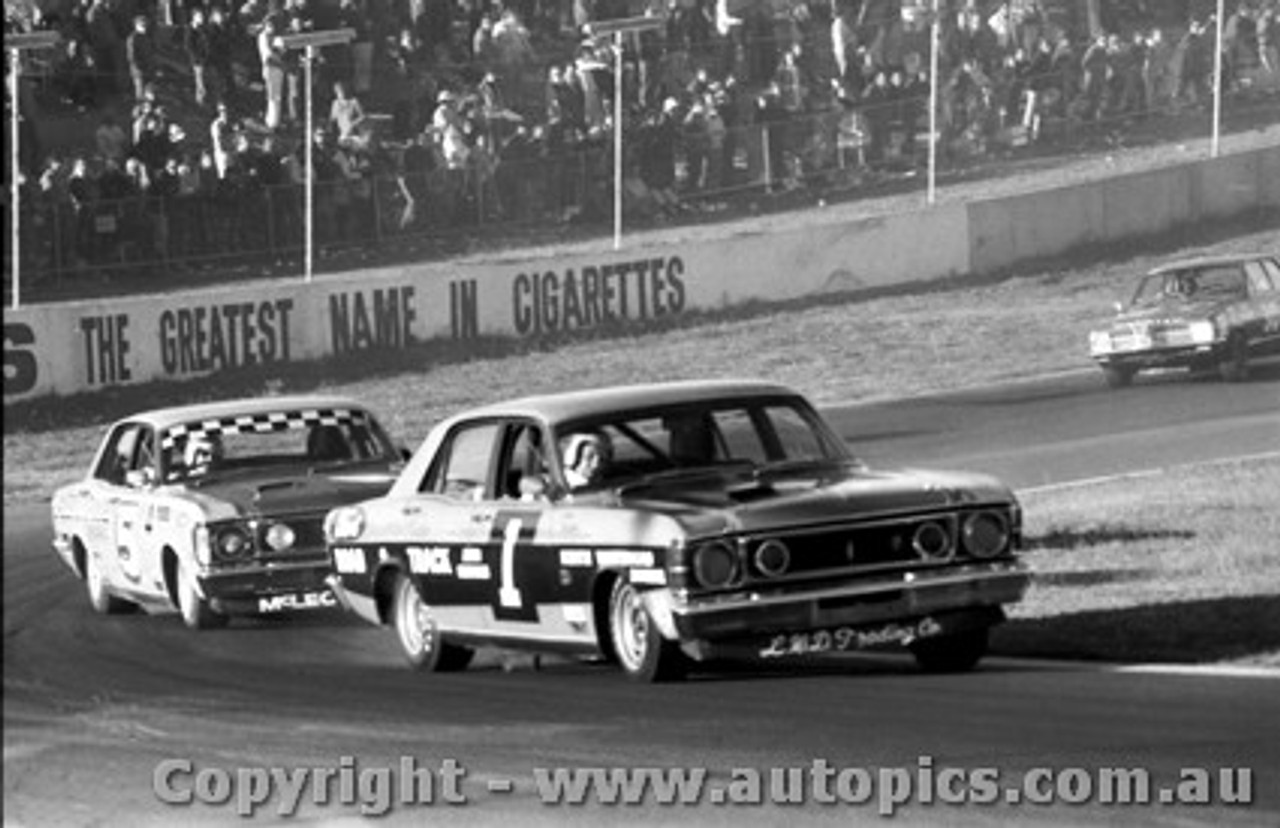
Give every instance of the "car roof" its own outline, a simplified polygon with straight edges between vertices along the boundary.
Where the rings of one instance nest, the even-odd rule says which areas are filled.
[[[470,410],[452,419],[459,420],[489,417],[524,417],[554,422],[598,416],[617,411],[689,403],[697,403],[727,398],[757,396],[799,396],[795,390],[779,384],[761,381],[728,379],[724,380],[696,380],[614,386],[519,398]]]
[[[353,398],[333,395],[292,395],[244,398],[156,409],[140,412],[124,419],[131,422],[144,422],[159,430],[178,424],[211,419],[220,419],[237,416],[247,416],[307,409],[350,409],[367,410],[365,406]]]
[[[1241,264],[1246,262],[1274,258],[1271,254],[1263,253],[1253,254],[1229,254],[1193,257],[1176,260],[1159,266],[1149,271],[1149,275],[1156,275],[1174,271],[1201,268],[1211,266]]]

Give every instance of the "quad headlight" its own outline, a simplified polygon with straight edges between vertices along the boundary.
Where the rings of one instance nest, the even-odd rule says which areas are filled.
[[[243,528],[237,527],[229,527],[217,531],[213,541],[213,550],[215,559],[221,561],[234,561],[244,559],[252,554],[253,546],[251,538]]]
[[[693,573],[699,585],[708,588],[721,588],[731,586],[738,578],[740,573],[738,556],[732,545],[724,541],[713,541],[699,545],[693,549],[691,561]]]
[[[990,558],[1000,554],[1006,549],[1010,538],[1009,524],[1002,515],[994,512],[978,512],[966,518],[962,528],[962,542],[966,551],[972,556],[980,558]]]
[[[791,554],[789,548],[783,541],[776,539],[768,539],[761,543],[755,550],[752,556],[752,561],[756,569],[761,575],[771,578],[780,577],[788,571],[791,561]]]
[[[282,552],[291,548],[296,541],[296,533],[290,526],[284,523],[273,523],[264,534],[264,541],[271,550],[277,552]]]
[[[930,521],[920,524],[915,530],[912,537],[912,545],[917,554],[924,560],[933,561],[944,561],[950,558],[953,552],[953,548],[951,534],[942,523]]]
[[[1091,354],[1104,354],[1111,352],[1111,338],[1109,333],[1105,331],[1091,331],[1089,336],[1090,350]]]

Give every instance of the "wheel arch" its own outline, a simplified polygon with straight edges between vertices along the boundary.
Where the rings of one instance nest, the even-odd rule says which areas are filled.
[[[394,597],[394,587],[397,576],[409,574],[399,562],[389,561],[382,564],[377,570],[372,580],[372,594],[375,604],[380,624],[387,625],[391,622],[391,614]]]
[[[617,661],[617,653],[612,640],[609,617],[611,596],[615,583],[625,575],[622,571],[615,569],[605,569],[597,572],[592,582],[590,595],[592,616],[595,630],[596,644],[603,658],[610,663]]]
[[[170,544],[165,544],[161,551],[161,569],[167,596],[174,608],[179,608],[178,585],[178,557],[176,552]]]

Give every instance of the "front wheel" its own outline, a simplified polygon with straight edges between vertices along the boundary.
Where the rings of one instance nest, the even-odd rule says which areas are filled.
[[[661,682],[682,678],[687,668],[687,660],[676,644],[663,638],[645,605],[640,590],[624,579],[620,579],[615,583],[610,598],[609,615],[610,637],[618,660],[630,679],[646,682]]]
[[[431,672],[443,672],[465,670],[475,652],[469,648],[448,643],[442,640],[434,615],[409,577],[398,573],[393,588],[392,624],[403,655],[413,669]]]
[[[138,609],[135,603],[118,597],[112,594],[100,565],[93,554],[86,550],[84,556],[84,578],[89,601],[94,611],[100,614],[111,615],[132,613]]]
[[[1135,369],[1127,366],[1113,365],[1107,365],[1102,368],[1108,386],[1112,388],[1122,388],[1130,385],[1136,373]]]
[[[229,620],[228,616],[214,610],[206,599],[197,594],[194,578],[188,574],[184,566],[180,564],[178,569],[176,589],[178,607],[185,625],[191,629],[204,630],[225,627]]]
[[[922,639],[910,644],[910,649],[920,667],[928,672],[939,673],[953,673],[971,671],[988,651],[988,628],[983,628],[947,635]]]
[[[1248,345],[1246,338],[1242,335],[1236,334],[1229,339],[1226,351],[1218,366],[1218,373],[1222,380],[1229,382],[1241,382],[1247,379],[1249,374]]]

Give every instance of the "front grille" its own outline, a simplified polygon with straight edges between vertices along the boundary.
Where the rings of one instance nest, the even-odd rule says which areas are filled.
[[[868,522],[811,530],[755,535],[741,539],[740,544],[748,582],[758,584],[805,580],[836,574],[846,575],[866,569],[906,569],[915,567],[945,565],[956,559],[969,559],[959,539],[959,528],[965,516],[984,509],[976,508],[921,515],[887,521]],[[758,571],[753,563],[755,550],[769,539],[778,539],[786,544],[790,552],[790,564],[785,574],[770,576]],[[945,554],[926,556],[912,543],[918,529],[931,522],[941,528],[949,540],[949,549]],[[1003,509],[987,510],[1007,513]]]

